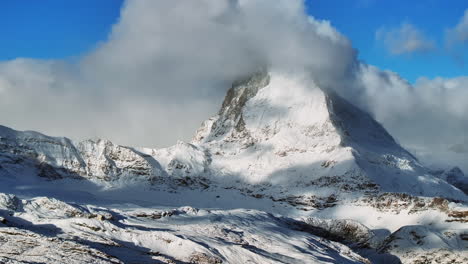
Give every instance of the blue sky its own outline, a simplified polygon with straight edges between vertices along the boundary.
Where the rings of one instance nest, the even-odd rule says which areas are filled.
[[[47,59],[52,58],[65,58],[78,56],[90,50],[100,41],[105,40],[113,24],[118,21],[122,0],[42,0],[38,1],[16,0],[0,0],[0,60],[9,60],[19,57]]]
[[[353,41],[353,46],[358,50],[360,59],[370,64],[397,72],[405,78],[413,82],[420,76],[426,76],[432,78],[437,76],[452,77],[467,75],[467,68],[456,62],[444,47],[444,37],[446,29],[453,27],[459,22],[468,4],[467,0],[420,0],[416,1],[398,0],[387,1],[373,0],[307,0],[308,12],[316,18],[330,20],[333,26]],[[0,2],[0,60],[9,60],[19,57],[53,59],[76,57],[92,49],[101,41],[105,40],[113,25],[118,21],[120,10],[123,0],[46,0],[36,1],[14,0],[5,0]],[[433,43],[430,51],[400,54],[391,54],[382,41],[376,39],[376,33],[380,28],[389,31],[399,28],[404,23],[411,24]],[[467,50],[461,50],[465,55]]]
[[[359,57],[366,62],[377,66],[383,69],[389,69],[398,73],[407,79],[413,81],[420,76],[434,77],[438,76],[451,77],[466,75],[467,69],[456,62],[445,50],[444,36],[446,29],[454,27],[459,21],[468,7],[468,0],[418,0],[414,1],[402,0],[385,1],[381,0],[358,0],[354,1],[336,0],[308,0],[308,7],[309,13],[320,19],[330,20],[333,26],[353,41],[353,46],[359,50]],[[435,46],[432,51],[422,54],[415,54],[393,55],[386,51],[382,44],[376,40],[376,31],[383,27],[390,28],[400,27],[402,23],[409,23],[416,26],[430,39],[434,41]]]

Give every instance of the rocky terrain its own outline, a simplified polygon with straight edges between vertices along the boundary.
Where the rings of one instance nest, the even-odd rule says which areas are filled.
[[[0,260],[7,263],[62,263],[66,260],[75,263],[351,263],[468,263],[468,237],[467,178],[459,168],[443,169],[428,168],[395,141],[380,124],[369,115],[332,92],[323,90],[300,76],[260,72],[233,84],[227,95],[218,114],[204,122],[191,143],[182,142],[165,149],[137,148],[119,146],[105,140],[88,140],[76,143],[66,138],[49,137],[36,132],[23,132],[0,126],[0,196],[1,243]]]

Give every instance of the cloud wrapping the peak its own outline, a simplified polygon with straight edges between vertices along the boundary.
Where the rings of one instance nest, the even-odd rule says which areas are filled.
[[[355,60],[355,53],[349,42],[326,23],[313,20],[306,15],[303,2],[298,0],[279,0],[273,5],[268,0],[214,0],[192,1],[184,0],[162,1],[141,0],[128,2],[123,12],[121,21],[114,29],[108,42],[104,44],[85,60],[85,68],[93,72],[99,72],[97,78],[102,79],[102,74],[107,73],[113,76],[124,76],[116,80],[125,88],[141,79],[146,81],[138,87],[146,87],[151,79],[162,81],[159,85],[170,85],[185,79],[186,83],[171,88],[157,89],[152,85],[148,90],[171,95],[179,95],[188,93],[200,95],[200,83],[229,81],[252,72],[261,67],[308,70],[316,74],[317,78],[330,81],[347,74],[348,68]],[[214,91],[205,86],[205,95],[209,95]],[[338,58],[342,63],[337,63]]]
[[[308,17],[302,0],[278,0],[273,4],[268,0],[169,0],[165,1],[135,0],[125,2],[119,22],[114,26],[108,39],[76,62],[19,59],[0,63],[0,90],[2,94],[0,109],[0,123],[20,129],[32,129],[55,135],[65,135],[78,139],[95,136],[108,138],[122,144],[157,146],[172,145],[178,139],[188,140],[202,121],[216,112],[226,91],[235,79],[252,73],[262,66],[284,71],[306,71],[323,87],[333,87],[349,79],[353,74],[356,62],[356,53],[347,39],[339,34],[329,23]]]
[[[402,23],[400,27],[394,28],[389,29],[384,27],[377,30],[376,35],[376,40],[383,42],[384,45],[389,52],[394,55],[398,55],[428,52],[434,50],[436,46],[435,47],[434,41],[425,36],[423,32],[415,26],[409,23]]]

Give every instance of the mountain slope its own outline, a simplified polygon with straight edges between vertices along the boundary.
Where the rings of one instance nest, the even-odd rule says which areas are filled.
[[[347,188],[353,191],[359,190],[393,192],[405,192],[413,195],[434,196],[441,196],[459,200],[467,199],[465,195],[448,183],[432,175],[407,151],[397,144],[381,125],[370,116],[332,92],[322,90],[309,81],[298,76],[260,73],[245,81],[237,84],[229,91],[221,110],[217,116],[205,122],[196,135],[193,143],[209,150],[212,155],[212,169],[216,175],[221,171],[238,177],[248,183],[286,184],[290,186],[309,184],[314,185],[322,182],[333,181],[337,188]]]

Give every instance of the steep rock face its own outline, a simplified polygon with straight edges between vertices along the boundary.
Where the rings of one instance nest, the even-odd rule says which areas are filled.
[[[326,97],[319,89],[310,90],[299,84],[299,80],[290,79],[282,76],[274,76],[264,73],[262,77],[256,76],[251,80],[243,82],[231,89],[218,116],[206,122],[196,135],[194,142],[210,150],[213,156],[212,170],[234,175],[249,183],[279,183],[300,180],[312,181],[326,175],[343,174],[352,170],[352,154],[350,148],[340,148],[341,139],[326,113]],[[297,177],[281,177],[282,174],[294,175]],[[246,92],[250,88],[255,92]]]
[[[222,138],[228,141],[233,141],[242,140],[244,145],[248,145],[252,143],[248,140],[252,139],[245,128],[245,123],[243,113],[243,109],[248,101],[256,95],[258,91],[268,85],[270,81],[270,77],[268,73],[264,72],[258,72],[252,76],[243,80],[234,82],[233,86],[228,91],[217,117],[211,119],[205,122],[196,134],[195,141],[201,141],[205,142],[215,140],[218,138]]]
[[[218,115],[205,122],[194,137],[193,143],[210,151],[212,158],[211,170],[224,176],[229,175],[251,184],[268,184],[302,188],[306,186],[331,187],[343,191],[370,191],[405,192],[416,195],[441,196],[462,200],[466,198],[462,192],[442,179],[433,176],[411,154],[396,143],[383,127],[368,114],[359,109],[332,92],[322,90],[306,78],[276,73],[259,73],[248,79],[233,86],[227,96]]]
[[[79,177],[85,174],[85,164],[78,151],[70,140],[66,138],[51,137],[35,132],[28,131],[24,132],[16,131],[12,129],[0,126],[0,154],[1,166],[0,171],[3,167],[4,174],[14,174],[20,172],[24,172],[28,169],[40,176],[50,179],[57,179],[67,177]]]
[[[78,148],[86,165],[87,172],[87,176],[91,178],[95,177],[109,181],[110,180],[117,180],[124,177],[129,178],[129,177],[144,178],[148,180],[155,176],[159,176],[162,173],[159,168],[158,162],[149,156],[139,152],[131,148],[117,145],[107,140],[86,140],[78,144]]]
[[[207,172],[211,160],[208,152],[194,145],[179,141],[177,144],[171,147],[163,149],[140,149],[141,152],[149,155],[159,162],[161,166],[164,170],[165,176],[178,177],[192,177],[200,176]]]
[[[430,196],[446,196],[458,199],[463,199],[464,195],[452,185],[448,183],[444,180],[433,176],[428,169],[421,165],[415,157],[402,147],[390,136],[386,130],[367,113],[352,105],[337,95],[332,93],[327,93],[328,107],[331,119],[340,133],[342,140],[342,146],[352,147],[355,161],[360,168],[371,180],[379,185],[383,191],[390,192],[404,192],[415,195]]]

